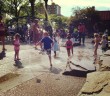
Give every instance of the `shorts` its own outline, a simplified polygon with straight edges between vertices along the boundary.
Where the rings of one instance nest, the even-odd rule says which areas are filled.
[[[51,55],[51,49],[45,49],[45,50],[47,54],[47,55]]]

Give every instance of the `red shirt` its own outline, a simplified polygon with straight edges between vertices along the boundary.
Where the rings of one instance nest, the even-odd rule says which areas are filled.
[[[86,30],[85,25],[79,25],[78,28],[79,32],[85,32]]]

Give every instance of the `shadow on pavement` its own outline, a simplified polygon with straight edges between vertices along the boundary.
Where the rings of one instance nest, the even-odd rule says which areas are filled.
[[[17,60],[16,59],[14,66],[18,67],[19,68],[24,68],[22,65],[21,61]]]
[[[6,54],[5,51],[1,51],[3,52],[0,52],[0,60],[2,60],[5,56],[6,58]]]
[[[71,76],[82,77],[86,77],[88,73],[93,72],[96,70],[86,71],[76,70],[72,70],[70,71],[66,71],[63,73],[61,74]]]
[[[55,74],[59,74],[62,70],[59,68],[52,67],[52,70],[51,68],[50,72]]]
[[[104,56],[110,56],[110,54],[104,54]]]
[[[78,43],[74,43],[74,46],[80,46],[82,44]]]

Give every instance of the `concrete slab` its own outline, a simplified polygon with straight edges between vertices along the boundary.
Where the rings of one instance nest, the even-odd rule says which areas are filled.
[[[0,84],[0,87],[1,91],[5,92],[10,89],[15,87],[16,86],[20,84],[23,84],[24,82],[36,77],[37,76],[46,73],[48,76],[48,73],[58,75],[62,74],[63,71],[64,73],[66,66],[68,57],[67,54],[66,49],[65,47],[61,47],[60,51],[57,52],[57,56],[55,59],[53,55],[54,55],[53,50],[52,52],[52,61],[53,67],[51,71],[50,68],[48,57],[46,54],[39,54],[39,51],[34,49],[33,46],[21,45],[20,56],[21,60],[20,61],[22,64],[23,68],[20,69],[12,65],[15,64],[14,59],[13,61],[14,55],[13,46],[10,46],[6,45],[8,46],[7,49],[9,48],[9,51],[6,51],[6,57],[2,60],[0,60],[0,76],[1,76],[10,72],[16,72],[22,75],[20,75],[20,76]],[[74,47],[74,54],[71,58],[70,60],[74,63],[83,67],[89,70],[94,70],[94,68],[93,59],[94,59],[92,55],[93,55],[93,45],[90,44],[92,43],[87,43],[87,44],[76,47]],[[84,70],[80,68],[71,64],[72,69],[82,70]],[[68,70],[70,70],[69,68]]]

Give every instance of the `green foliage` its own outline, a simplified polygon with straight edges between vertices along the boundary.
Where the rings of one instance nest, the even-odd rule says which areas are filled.
[[[43,3],[38,2],[35,6],[35,15],[41,14],[40,13],[43,8]],[[45,12],[44,11],[44,13],[45,13]]]
[[[72,9],[73,11],[73,16],[69,19],[72,21],[76,21],[80,20],[78,21],[85,20],[90,20],[94,23],[98,21],[97,20],[101,19],[99,17],[99,15],[97,11],[95,11],[94,7],[90,7],[84,8],[81,9],[80,7],[77,7]]]
[[[3,9],[4,5],[4,4],[2,0],[0,0],[0,16],[4,11],[4,7]]]
[[[68,18],[63,16],[58,16],[54,14],[50,14],[52,15],[49,15],[49,18],[52,23],[54,23],[54,27],[57,29],[62,28],[63,29],[67,28],[67,26]]]

